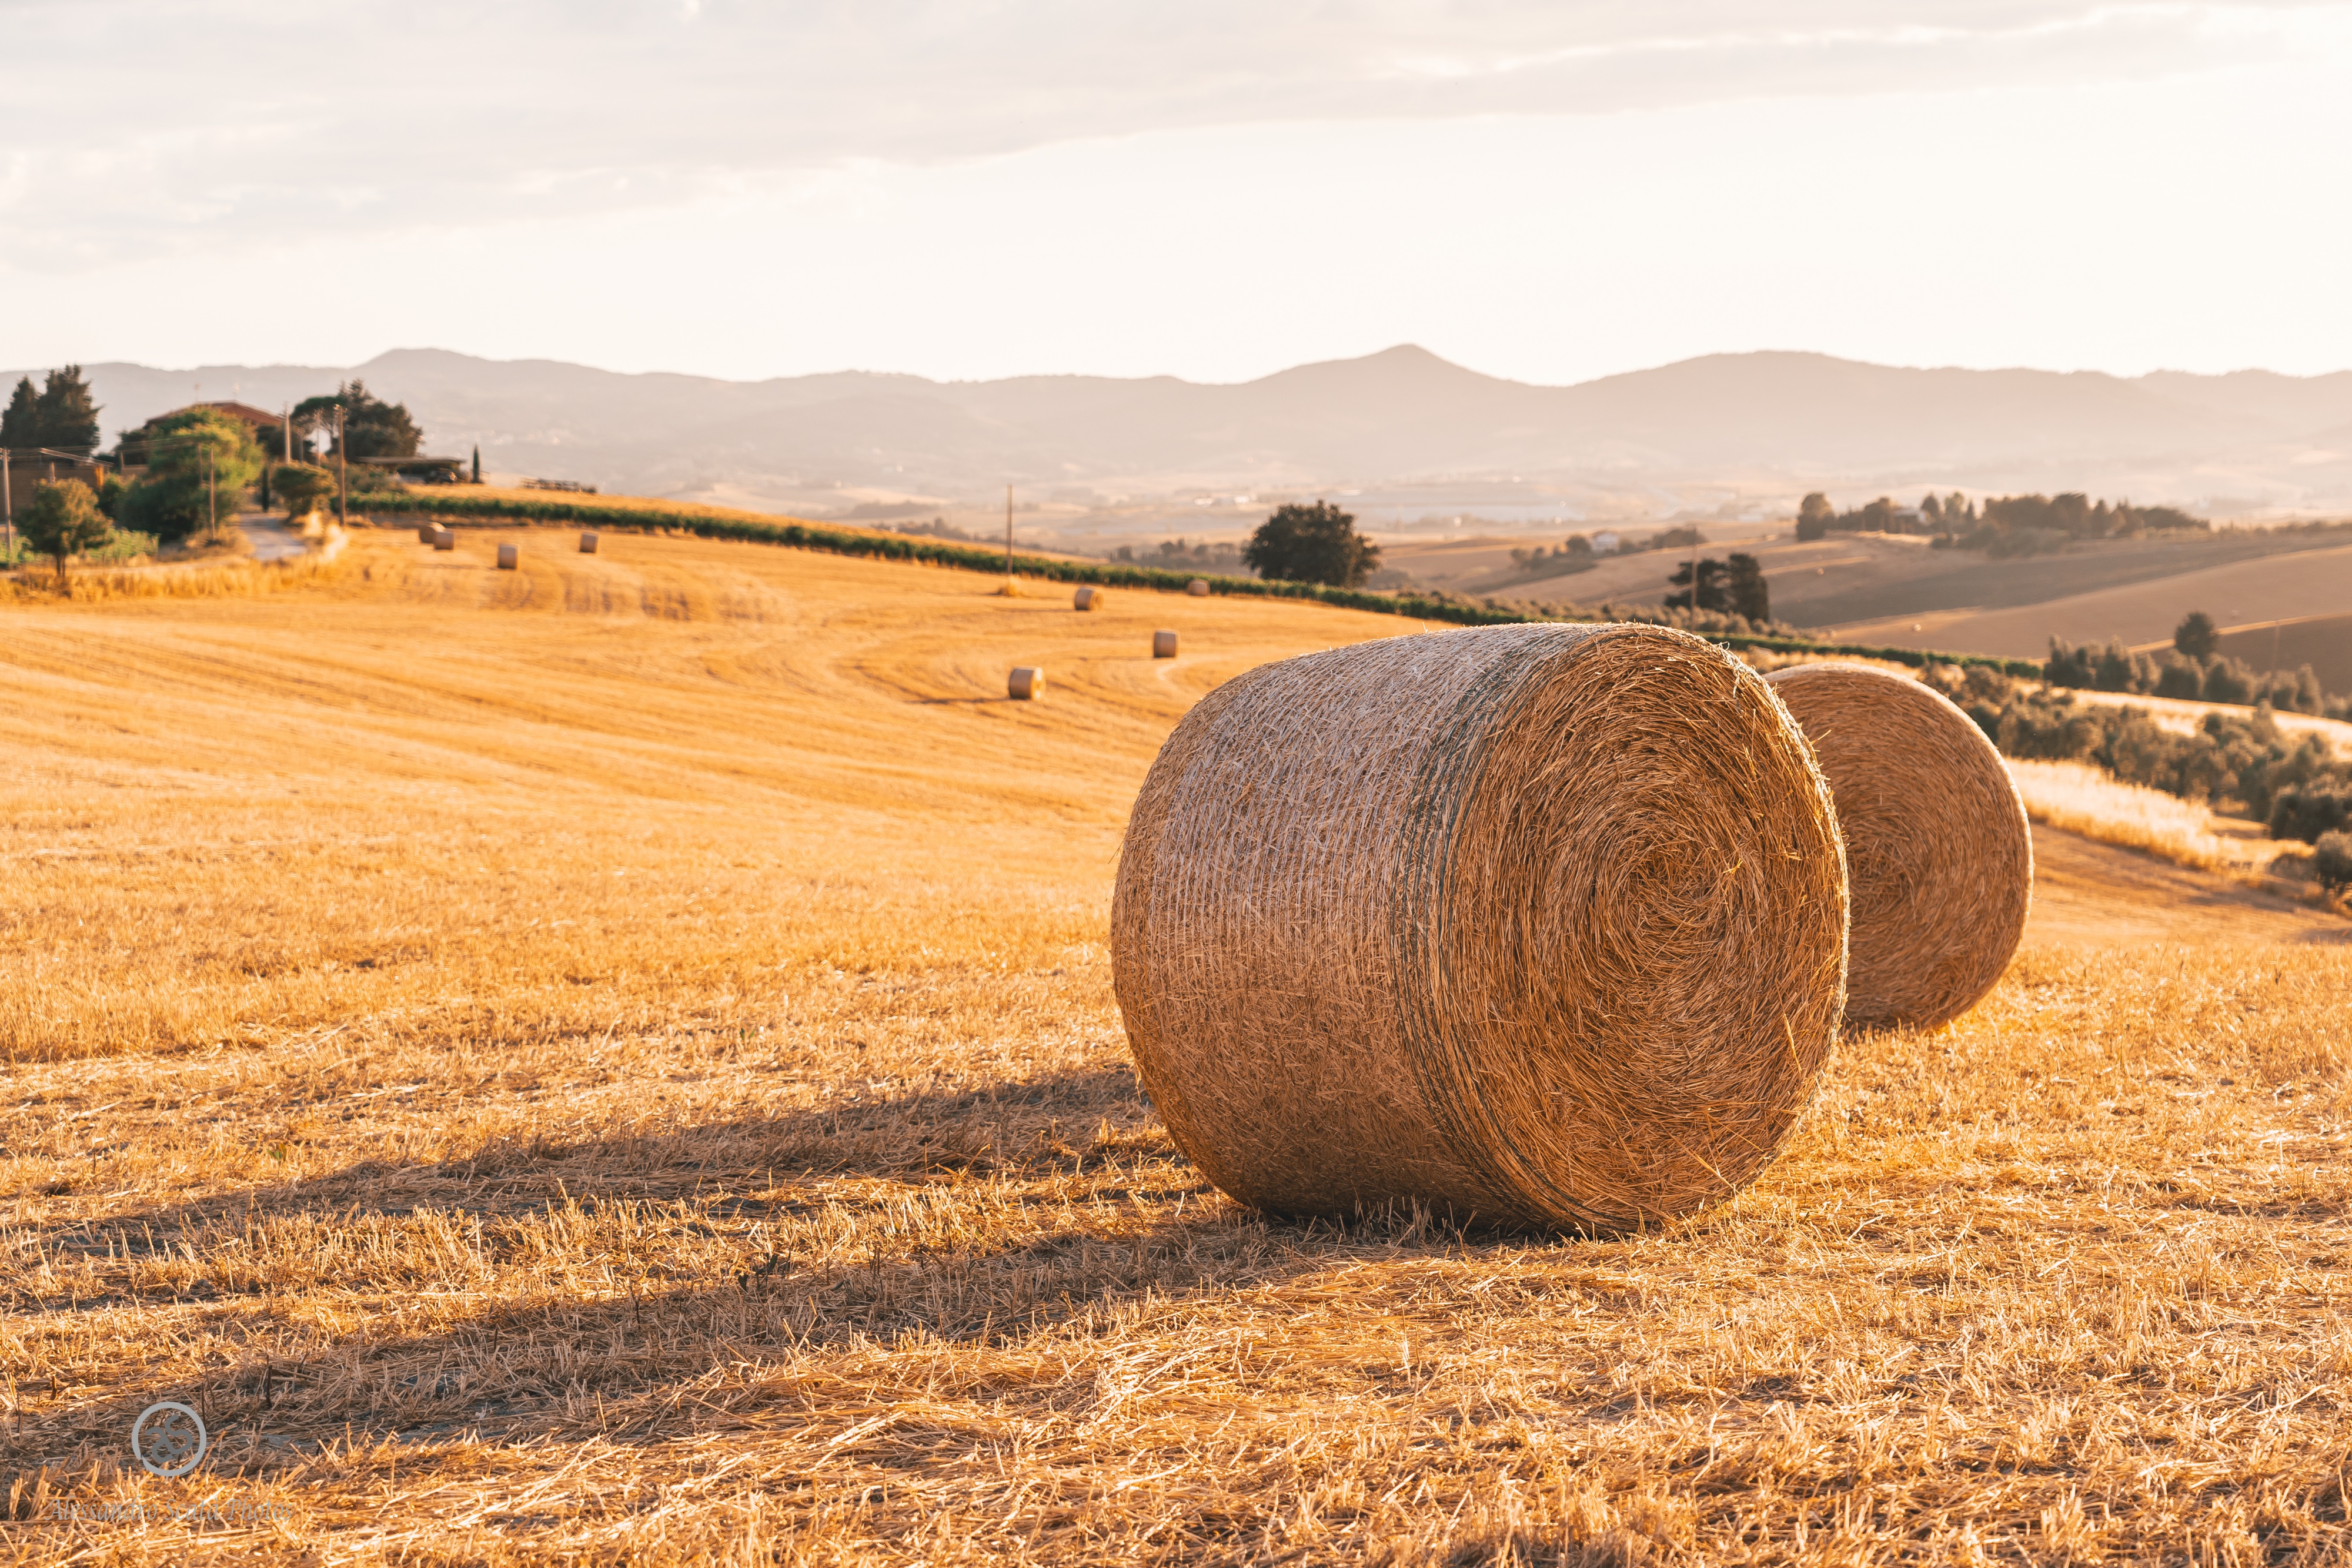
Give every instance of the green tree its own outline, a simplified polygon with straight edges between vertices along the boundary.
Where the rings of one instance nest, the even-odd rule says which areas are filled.
[[[0,413],[0,447],[22,450],[38,447],[38,395],[30,377],[20,379],[11,396],[4,413]]]
[[[182,411],[153,422],[135,439],[145,445],[149,463],[144,476],[126,490],[116,508],[117,522],[168,542],[182,539],[235,514],[244,491],[262,471],[262,455],[244,423],[215,411],[199,408]]]
[[[292,413],[297,429],[317,428],[330,436],[329,455],[333,455],[334,409],[341,405],[350,459],[416,456],[423,435],[403,404],[384,402],[369,392],[358,379],[340,386],[334,394],[315,396],[297,404]]]
[[[85,454],[95,453],[100,444],[99,407],[79,365],[69,365],[48,372],[36,405],[37,446]]]
[[[1726,580],[1728,575],[1725,562],[1710,558],[1704,558],[1694,562],[1685,560],[1668,580],[1670,585],[1682,588],[1681,593],[1669,593],[1663,601],[1667,608],[1695,608],[1700,611],[1722,612],[1731,609]]]
[[[1797,522],[1797,538],[1801,541],[1817,540],[1825,536],[1836,516],[1835,510],[1824,494],[1815,491],[1805,496],[1801,501]]]
[[[278,465],[269,472],[269,479],[290,520],[301,518],[336,493],[336,482],[332,474],[320,466],[289,464]]]
[[[2219,650],[2219,634],[2213,620],[2203,611],[2191,611],[2177,626],[2173,640],[2175,649],[2183,656],[2201,663],[2211,658]]]
[[[1263,578],[1350,588],[1360,586],[1379,564],[1381,549],[1356,531],[1352,515],[1319,500],[1312,506],[1286,505],[1280,507],[1254,534],[1242,554],[1242,560]]]
[[[89,488],[76,479],[60,482],[41,482],[18,527],[29,549],[54,559],[60,581],[66,577],[68,559],[105,543],[111,531]]]
[[[1732,553],[1727,559],[1726,594],[1731,611],[1754,622],[1762,622],[1770,620],[1769,584],[1759,561],[1752,554]]]

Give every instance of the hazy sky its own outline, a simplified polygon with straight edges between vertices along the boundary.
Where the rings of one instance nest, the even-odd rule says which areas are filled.
[[[353,362],[396,345],[749,378],[857,367],[961,378],[1068,371],[1234,380],[1411,340],[1494,374],[1561,382],[1717,350],[1801,348],[1894,363],[2316,371],[2352,367],[2352,4],[2091,5],[2037,0],[1265,5],[1265,0],[769,4],[706,0],[266,5],[249,0],[0,0],[0,361]]]

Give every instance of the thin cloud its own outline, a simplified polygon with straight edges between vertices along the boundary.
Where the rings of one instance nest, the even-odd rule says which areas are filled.
[[[203,6],[151,0],[19,0],[2,8],[12,37],[0,73],[14,127],[0,174],[8,263],[20,269],[85,267],[160,254],[656,208],[814,177],[850,162],[926,162],[1008,154],[1073,140],[1271,121],[1602,114],[1770,97],[1837,96],[2145,78],[2276,57],[2289,47],[2294,13],[2347,7],[2215,4],[2116,6],[2022,0],[1886,6],[1882,0],[1812,0],[1771,10],[1711,0],[1621,5],[1333,4],[1289,15],[1244,0],[1207,0],[1184,7],[1040,0],[982,7],[947,3],[759,5],[708,0],[458,5],[440,0],[293,9],[241,0]]]

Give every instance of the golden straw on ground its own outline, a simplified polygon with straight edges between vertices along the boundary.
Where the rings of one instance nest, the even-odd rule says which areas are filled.
[[[1111,925],[1116,989],[1143,1078],[1178,1144],[1223,1190],[1275,1211],[1339,1213],[1394,1200],[1423,1201],[1455,1217],[1617,1230],[1722,1199],[1768,1163],[1792,1124],[1831,1047],[1843,992],[1846,881],[1828,792],[1801,735],[1757,674],[1699,638],[1653,627],[1516,626],[1383,640],[1259,667],[1217,689],[1184,719],[1161,751],[1137,801],[1120,862]]]
[[[2017,789],[1993,745],[1960,709],[1919,682],[1857,664],[1819,663],[1786,667],[1767,677],[1803,729],[1832,789],[1851,878],[1852,907],[1846,1020],[1864,1027],[1937,1026],[1969,1009],[1991,988],[2017,949],[2027,915],[2033,876],[2030,830]]]

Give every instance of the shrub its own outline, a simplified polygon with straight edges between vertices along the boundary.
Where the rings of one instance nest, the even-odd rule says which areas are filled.
[[[2315,785],[2284,790],[2276,797],[2268,814],[2269,835],[2274,839],[2289,839],[2314,843],[2326,834],[2344,829],[2352,819],[2352,786],[2340,780],[2333,785]]]
[[[270,483],[286,508],[289,519],[302,517],[336,492],[335,477],[322,467],[299,464],[279,465],[271,471]]]
[[[2352,833],[2338,831],[2322,834],[2316,842],[2314,862],[2314,874],[2322,887],[2331,894],[2340,894],[2352,886]]]
[[[2206,668],[2202,684],[2202,700],[2213,703],[2248,705],[2252,704],[2256,682],[2252,672],[2239,661],[2222,655],[2214,659]]]
[[[2193,664],[2177,658],[2164,661],[2160,668],[2154,693],[2158,696],[2193,700],[2201,700],[2204,687],[2203,672]]]

